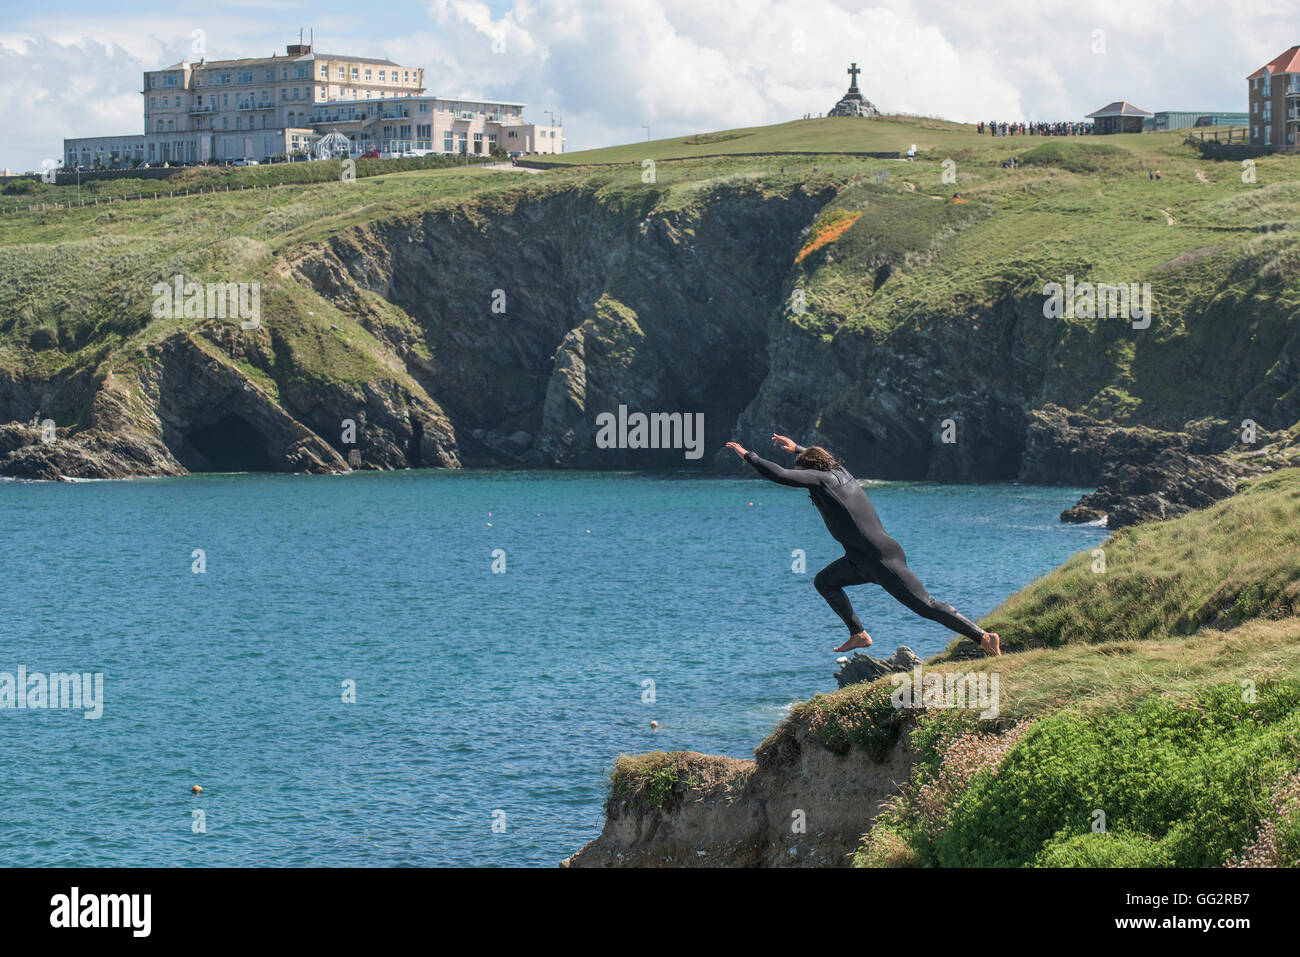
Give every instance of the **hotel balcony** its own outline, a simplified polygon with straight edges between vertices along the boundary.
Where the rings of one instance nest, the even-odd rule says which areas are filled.
[[[266,101],[258,103],[247,101],[238,104],[237,109],[242,111],[257,110],[270,110],[275,108],[276,104],[271,101]]]
[[[200,114],[215,113],[217,109],[214,103],[207,105],[194,105],[188,108],[188,114]]]
[[[340,113],[322,113],[309,117],[307,121],[308,125],[313,125],[337,123],[363,123],[367,121],[369,115],[365,113],[356,114]]]

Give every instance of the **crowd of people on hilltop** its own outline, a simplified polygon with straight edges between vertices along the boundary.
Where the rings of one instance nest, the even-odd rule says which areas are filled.
[[[1012,122],[982,122],[977,123],[977,131],[981,134],[988,133],[994,136],[1035,135],[1040,136],[1062,136],[1091,135],[1093,131],[1093,123],[1064,121],[1060,122],[1047,122],[1043,121],[1026,123],[1022,121]]]

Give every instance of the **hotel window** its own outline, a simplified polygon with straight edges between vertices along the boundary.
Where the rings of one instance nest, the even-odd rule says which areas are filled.
[[[346,69],[342,66],[338,66],[337,71],[338,79],[342,80],[346,78]]]
[[[365,71],[365,79],[368,83],[372,78],[372,72],[368,67]]]
[[[359,67],[351,67],[351,77],[354,81],[358,80],[359,76]]]
[[[381,83],[386,81],[386,70],[378,70],[378,79]]]
[[[448,131],[444,133],[444,144],[443,148],[444,152],[452,152],[454,148],[453,136],[452,132]]]
[[[176,87],[178,84],[178,80],[177,76],[169,74],[164,77],[164,87]]]
[[[253,80],[253,75],[251,71],[241,71],[238,75],[238,82],[242,84],[245,83],[251,83]]]
[[[294,76],[299,79],[308,78],[310,74],[308,66],[296,66]]]
[[[320,75],[322,79],[328,79],[328,67],[326,64],[322,64],[320,68]]]
[[[274,69],[268,69],[266,72],[266,82],[274,82],[275,78],[275,74]]]

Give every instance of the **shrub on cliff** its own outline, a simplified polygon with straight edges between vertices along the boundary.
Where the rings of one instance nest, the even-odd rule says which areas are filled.
[[[1223,684],[1206,690],[1190,705],[1151,698],[1132,711],[1119,710],[1101,714],[1057,713],[1036,720],[1020,735],[968,735],[949,743],[913,738],[926,752],[908,789],[880,819],[857,861],[861,864],[879,864],[908,859],[897,847],[904,841],[919,866],[1219,866],[1239,860],[1278,859],[1280,863],[1300,864],[1295,833],[1300,826],[1294,796],[1285,786],[1300,767],[1296,741],[1300,733],[1300,680],[1288,679],[1251,688]]]

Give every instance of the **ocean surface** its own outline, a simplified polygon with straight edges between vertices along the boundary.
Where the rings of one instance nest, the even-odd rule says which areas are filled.
[[[599,833],[605,776],[618,752],[684,749],[746,757],[795,702],[834,688],[835,652],[846,631],[812,588],[813,574],[840,554],[804,493],[756,481],[613,474],[423,472],[336,476],[233,475],[72,484],[0,482],[0,674],[103,673],[102,717],[70,709],[0,709],[0,865],[553,865]],[[1103,528],[1061,525],[1056,516],[1082,489],[883,483],[868,487],[883,521],[931,592],[977,619],[1019,588],[1107,535]],[[881,654],[905,643],[924,657],[941,649],[951,637],[938,625],[914,617],[873,585],[849,591]],[[806,573],[792,571],[795,549],[806,551]]]

